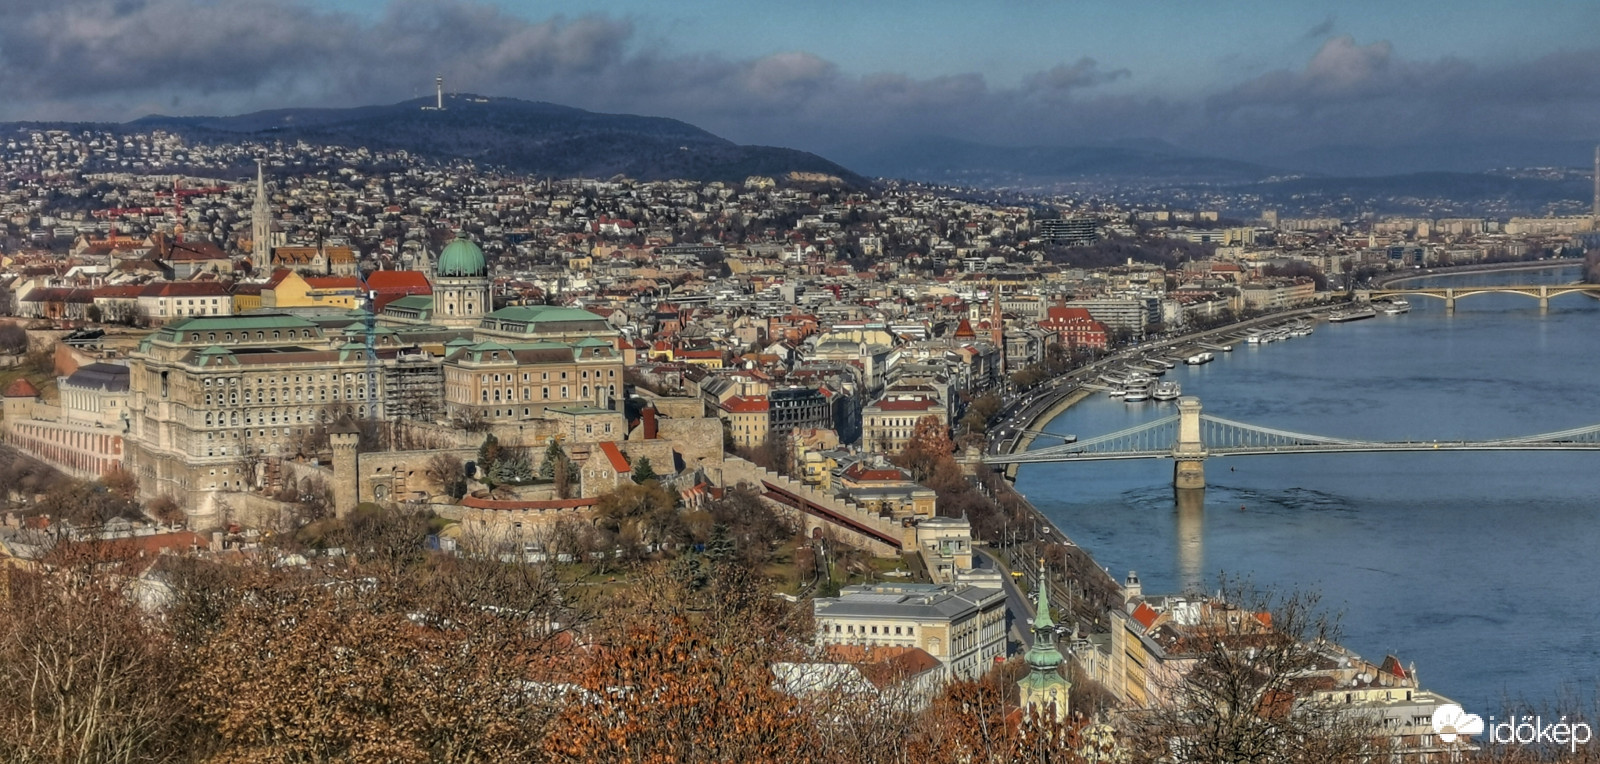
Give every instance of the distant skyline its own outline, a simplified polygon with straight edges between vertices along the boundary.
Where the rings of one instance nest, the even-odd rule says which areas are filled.
[[[443,74],[448,89],[683,119],[739,142],[777,144],[825,152],[851,142],[888,142],[908,134],[936,134],[1007,145],[1066,145],[1157,139],[1199,151],[1258,160],[1329,146],[1383,147],[1430,143],[1575,143],[1600,141],[1600,2],[1565,0],[1350,1],[1250,0],[1174,3],[1157,0],[1006,0],[974,4],[939,0],[800,0],[779,4],[705,0],[667,4],[629,0],[556,4],[471,0],[9,0],[0,7],[0,120],[128,120],[147,114],[231,114],[270,108],[384,103],[431,94],[434,75]]]

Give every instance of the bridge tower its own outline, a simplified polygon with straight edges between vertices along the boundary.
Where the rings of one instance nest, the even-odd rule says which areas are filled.
[[[1446,312],[1453,314],[1456,308],[1456,298],[1454,289],[1446,289],[1445,304]]]
[[[1179,418],[1177,438],[1172,454],[1175,461],[1173,485],[1178,489],[1205,489],[1204,463],[1206,452],[1201,436],[1201,402],[1197,396],[1183,396],[1178,401]]]
[[[1542,285],[1539,288],[1539,307],[1541,315],[1549,312],[1549,287]]]

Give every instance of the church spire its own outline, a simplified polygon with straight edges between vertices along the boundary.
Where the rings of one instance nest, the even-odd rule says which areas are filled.
[[[257,163],[258,175],[256,183],[256,193],[252,213],[252,254],[255,268],[261,273],[265,269],[270,269],[272,243],[271,238],[271,211],[264,178],[263,162],[258,158]]]
[[[1068,713],[1070,682],[1061,675],[1060,666],[1065,660],[1056,643],[1056,625],[1051,614],[1048,574],[1043,558],[1040,557],[1036,613],[1032,622],[1033,644],[1025,651],[1024,659],[1029,667],[1029,674],[1019,681],[1020,699],[1025,709],[1032,709],[1041,716],[1052,714],[1058,720],[1064,719]]]

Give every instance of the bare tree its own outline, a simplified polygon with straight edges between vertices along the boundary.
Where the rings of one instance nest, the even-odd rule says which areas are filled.
[[[0,602],[0,760],[28,764],[34,762],[128,762],[172,759],[185,743],[179,735],[179,719],[184,707],[178,696],[179,656],[155,621],[141,611],[129,594],[89,546],[58,546],[50,571],[18,582]]]
[[[451,454],[440,453],[430,456],[423,469],[438,488],[440,492],[454,499],[458,499],[465,495],[467,488],[467,477],[463,460]]]
[[[1130,716],[1131,744],[1139,760],[1171,760],[1185,762],[1365,762],[1379,751],[1380,735],[1373,718],[1327,703],[1315,702],[1305,684],[1306,678],[1324,660],[1323,650],[1338,639],[1337,621],[1321,611],[1315,593],[1298,592],[1283,596],[1254,588],[1247,580],[1227,580],[1222,587],[1223,598],[1212,603],[1198,625],[1186,628],[1169,652],[1188,663],[1156,680],[1156,700],[1152,709]]]
[[[258,488],[259,473],[264,460],[264,455],[260,449],[248,443],[239,446],[239,457],[237,461],[237,469],[243,476],[245,490],[253,490]]]

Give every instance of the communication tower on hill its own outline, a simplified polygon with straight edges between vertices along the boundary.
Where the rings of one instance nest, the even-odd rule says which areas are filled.
[[[443,103],[443,76],[436,76],[435,82],[436,90],[436,102],[434,106],[422,106],[421,110],[444,110]]]

